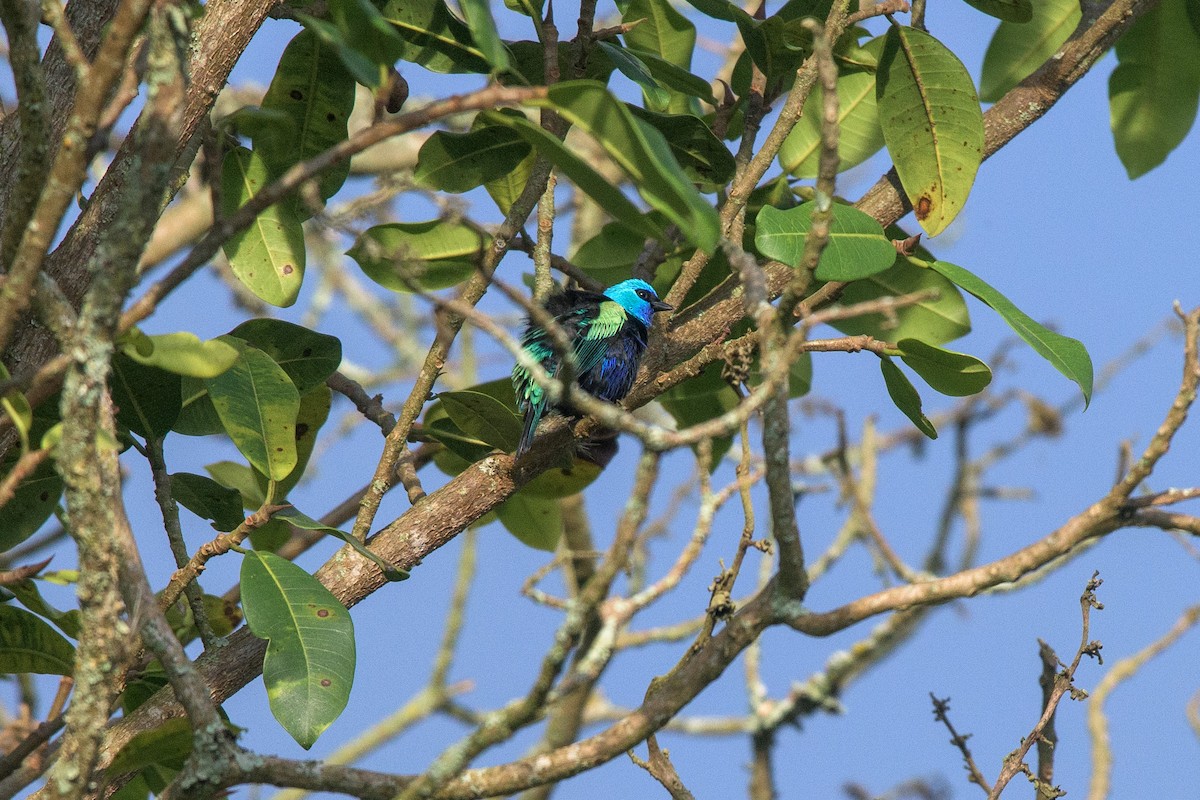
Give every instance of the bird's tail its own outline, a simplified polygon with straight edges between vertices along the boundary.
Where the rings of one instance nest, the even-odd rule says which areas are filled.
[[[537,428],[543,416],[545,409],[545,403],[531,403],[525,411],[523,430],[514,456],[518,458],[527,452],[533,441]]]

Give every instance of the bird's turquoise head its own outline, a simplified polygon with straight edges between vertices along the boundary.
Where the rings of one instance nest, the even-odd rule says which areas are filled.
[[[621,305],[627,313],[636,318],[649,327],[654,313],[661,311],[673,310],[673,306],[659,300],[655,291],[649,283],[639,279],[629,279],[606,289],[604,295]]]

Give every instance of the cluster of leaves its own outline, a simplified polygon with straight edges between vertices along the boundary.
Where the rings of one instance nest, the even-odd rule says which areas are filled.
[[[726,143],[742,136],[752,67],[764,74],[768,101],[785,94],[813,43],[805,18],[826,16],[831,0],[791,0],[761,20],[725,0],[689,0],[697,12],[739,34],[747,47],[731,73],[732,103],[724,106],[692,66],[696,26],[666,0],[620,0],[624,33],[596,43],[582,70],[570,45],[559,47],[559,81],[523,107],[478,113],[466,132],[434,132],[421,149],[412,180],[428,190],[456,194],[483,188],[501,213],[508,213],[540,155],[609,216],[609,222],[573,249],[573,264],[602,283],[625,278],[652,238],[667,247],[654,284],[664,293],[696,249],[712,256],[683,306],[694,303],[729,278],[718,214],[707,194],[723,192],[735,174],[735,162]],[[255,319],[208,343],[186,333],[128,336],[113,360],[113,397],[122,429],[116,447],[158,448],[170,434],[228,436],[247,462],[210,464],[207,475],[172,474],[169,491],[177,502],[226,533],[244,524],[244,511],[280,504],[302,476],[332,401],[325,382],[342,360],[339,340],[288,323]],[[894,24],[881,37],[855,26],[837,40],[841,169],[857,165],[886,147],[921,226],[932,236],[944,230],[964,206],[984,151],[982,100],[994,101],[1053,53],[1079,21],[1078,3],[1065,0],[968,0],[1002,21],[987,52],[980,94],[957,57],[928,32]],[[345,141],[356,84],[380,88],[400,60],[437,72],[485,74],[512,86],[544,83],[542,44],[501,39],[488,2],[463,0],[461,19],[441,0],[333,0],[327,18],[303,17],[306,27],[286,48],[261,106],[229,116],[223,128],[251,146],[230,146],[221,161],[221,214],[231,215],[292,167]],[[843,284],[841,304],[932,290],[937,296],[899,309],[894,320],[867,314],[835,323],[841,331],[890,343],[880,362],[885,387],[895,404],[928,436],[937,435],[898,359],[941,394],[970,395],[987,385],[992,375],[982,360],[942,347],[970,330],[963,290],[996,311],[1029,344],[1090,396],[1093,367],[1081,343],[1040,326],[983,279],[924,250],[899,256],[891,241],[905,236],[848,205],[834,202],[829,242],[814,277]],[[353,632],[347,612],[309,574],[271,553],[292,526],[322,530],[320,524],[291,508],[255,530],[242,569],[243,609],[254,633],[270,640],[264,676],[275,715],[306,748],[344,708],[353,676]],[[1119,44],[1111,91],[1116,147],[1132,176],[1159,164],[1190,128],[1200,93],[1200,39],[1193,2],[1165,0]],[[437,219],[372,226],[347,252],[369,278],[400,292],[451,288],[475,273],[489,240],[480,227],[468,221]],[[224,246],[235,275],[258,297],[280,308],[295,303],[305,275],[304,221],[342,187],[349,170],[344,161],[318,176],[315,194],[297,193],[263,212]],[[743,248],[759,259],[799,265],[817,204],[804,181],[816,175],[821,142],[816,94],[778,154],[782,174],[753,192]],[[504,380],[437,395],[418,433],[443,445],[436,464],[451,475],[495,449],[511,451],[521,432],[511,386]],[[48,606],[27,579],[6,589],[24,608],[0,603],[0,672],[71,673],[77,618]],[[495,516],[530,546],[553,550],[562,527],[556,499],[580,492],[601,468],[583,460],[545,473],[503,504]],[[9,549],[35,532],[55,510],[63,486],[46,458],[0,510],[0,549]],[[681,427],[712,418],[738,401],[712,367],[659,398]],[[1,401],[21,435],[21,454],[53,448],[55,419],[36,415],[15,391]],[[551,109],[611,164],[604,171],[529,118],[538,109]],[[640,88],[642,105],[621,101],[607,86],[617,72]],[[812,383],[810,358],[793,366],[791,393],[804,394]],[[506,3],[539,29],[542,12],[528,0]],[[134,748],[124,767],[144,767]],[[331,530],[370,557],[360,543]]]

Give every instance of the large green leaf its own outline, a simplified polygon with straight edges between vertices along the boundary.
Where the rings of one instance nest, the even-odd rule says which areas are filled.
[[[707,421],[736,407],[740,401],[737,393],[722,377],[722,363],[708,365],[700,374],[677,385],[660,396],[658,400],[676,422],[677,427],[681,429]],[[733,436],[723,436],[712,440],[712,457],[714,470],[732,444]]]
[[[466,133],[435,132],[421,147],[413,177],[415,182],[432,189],[453,193],[461,193],[498,179],[514,171],[531,152],[530,144],[511,128],[493,125],[486,125]]]
[[[1034,5],[1032,0],[964,0],[970,5],[980,11],[1001,20],[1012,23],[1029,23],[1034,16]]]
[[[601,146],[609,157],[622,169],[646,201],[679,227],[686,238],[707,252],[714,252],[720,233],[719,219],[713,206],[704,200],[684,174],[662,134],[646,123],[639,120],[599,82],[580,80],[563,82],[548,88],[546,100],[532,103],[551,107],[574,125],[591,135]]]
[[[460,0],[460,5],[465,16],[468,29],[481,52],[489,63],[493,72],[502,72],[509,69],[508,51],[499,36],[494,18],[492,14],[489,0]]]
[[[475,270],[484,245],[484,238],[477,230],[461,222],[432,220],[418,223],[389,223],[373,226],[363,233],[347,253],[373,281],[393,291],[412,292],[415,286],[425,290],[434,290],[456,285],[467,279]]]
[[[214,529],[224,532],[232,531],[244,521],[242,497],[236,489],[228,488],[205,476],[185,472],[170,474],[170,489],[172,497],[177,503],[198,516],[211,522]]]
[[[242,506],[247,509],[258,509],[265,501],[265,494],[262,488],[257,482],[255,472],[251,467],[241,463],[230,461],[219,461],[205,466],[205,470],[219,485],[236,491],[241,498]]]
[[[627,47],[624,51],[640,61],[658,84],[675,92],[675,98],[681,97],[698,99],[715,106],[717,103],[710,84],[703,78],[653,53],[633,47]],[[682,110],[691,114],[690,107]]]
[[[496,512],[498,518],[505,528],[523,543],[532,548],[553,552],[556,548],[562,533],[563,525],[561,510],[557,499],[542,497],[519,490],[497,507]]]
[[[235,362],[238,356],[237,350],[226,343],[216,339],[203,341],[189,331],[166,334],[138,336],[136,344],[122,346],[122,352],[130,358],[141,364],[162,369],[180,375],[204,379],[221,374]]]
[[[264,352],[284,370],[301,395],[321,384],[335,372],[341,362],[342,356],[341,342],[337,337],[320,333],[299,325],[278,319],[260,318],[244,322],[231,331],[229,335],[246,342]]]
[[[286,47],[261,106],[263,110],[283,113],[292,123],[293,138],[285,142],[253,136],[255,153],[264,159],[271,177],[275,178],[292,165],[315,156],[347,138],[347,123],[355,101],[355,82],[335,51],[314,32],[305,30],[296,35]],[[349,160],[344,160],[322,172],[317,181],[321,198],[328,199],[342,186],[349,172]],[[292,201],[300,219],[307,217],[300,202]]]
[[[396,26],[406,45],[400,58],[434,72],[445,73],[487,73],[492,69],[487,57],[476,43],[468,26],[451,12],[443,0],[388,0],[382,7],[382,14]]]
[[[1200,36],[1190,23],[1184,5],[1197,0],[1165,0],[1142,16],[1116,44],[1118,64],[1109,79],[1111,122],[1117,153],[1131,178],[1136,178],[1156,167],[1183,141],[1194,123],[1200,101]]]
[[[632,267],[645,248],[646,238],[643,234],[618,221],[606,223],[594,236],[581,244],[572,256],[572,262],[601,283],[612,285],[630,276]]]
[[[985,363],[970,355],[942,349],[916,339],[901,339],[897,344],[903,361],[916,372],[933,388],[940,393],[952,396],[969,396],[981,391],[991,382],[992,372]]]
[[[157,766],[175,770],[181,770],[192,750],[194,735],[190,720],[185,717],[171,719],[135,735],[118,751],[109,768],[113,770],[113,774],[120,774],[142,770],[150,766]]]
[[[885,356],[880,358],[880,366],[887,390],[895,406],[906,415],[915,426],[930,439],[937,439],[937,431],[922,411],[921,399],[916,389],[895,363],[889,358]]]
[[[72,609],[65,612],[49,604],[42,596],[34,579],[26,578],[19,581],[4,584],[4,589],[12,594],[21,604],[34,613],[49,620],[68,636],[78,640],[81,628],[81,613],[79,609]]]
[[[275,480],[284,479],[297,463],[295,424],[300,405],[299,394],[286,372],[265,353],[253,347],[244,346],[239,359],[234,366],[218,377],[206,380],[206,387],[226,432],[240,451],[256,469]]]
[[[523,423],[513,411],[498,400],[486,394],[471,391],[441,392],[438,396],[450,418],[461,431],[476,439],[506,452],[510,452],[515,449],[520,438]]]
[[[1079,0],[1038,0],[1033,6],[1032,20],[1025,23],[1006,21],[999,25],[990,42],[983,61],[979,95],[984,102],[994,102],[1045,62],[1065,42],[1077,25],[1081,17]]]
[[[30,444],[30,434],[33,421],[33,410],[24,394],[14,388],[0,398],[0,409],[6,417],[10,420],[20,439],[22,453],[28,452]],[[10,374],[4,365],[0,363],[0,380],[6,381],[10,379]]]
[[[110,388],[117,411],[117,422],[144,437],[153,438],[165,436],[172,428],[181,410],[181,379],[179,375],[165,370],[139,363],[120,350],[113,354]]]
[[[303,227],[292,204],[281,201],[261,212],[250,226],[233,235],[222,247],[234,273],[242,283],[261,299],[276,306],[287,307],[295,302],[302,284],[306,257]],[[225,155],[222,167],[222,195],[223,213],[227,216],[234,213],[268,184],[271,178],[267,164],[260,154],[238,146]]]
[[[1086,404],[1090,401],[1093,385],[1093,365],[1087,350],[1081,342],[1050,330],[1033,320],[997,290],[981,279],[964,269],[948,262],[938,260],[931,263],[930,267],[985,303],[999,313],[1008,325],[1061,373],[1079,386]]]
[[[617,188],[559,139],[526,119],[514,117],[495,112],[485,112],[483,116],[490,122],[511,127],[569,178],[576,186],[616,219],[621,221],[650,238],[662,238],[662,231]]]
[[[23,673],[69,675],[74,671],[74,649],[65,638],[39,617],[23,609],[6,604],[0,604],[0,674],[19,674]]]
[[[287,476],[277,482],[275,497],[277,502],[282,502],[303,477],[315,446],[318,433],[326,421],[332,404],[332,389],[321,383],[300,396],[300,406],[296,420],[296,443],[297,461],[295,466]],[[264,495],[268,486],[268,477],[255,469],[255,477]]]
[[[882,227],[870,216],[852,207],[834,203],[832,207],[828,243],[823,252],[815,274],[819,280],[850,281],[887,270],[896,260],[896,249],[885,236]],[[781,210],[768,206],[762,208],[756,219],[755,244],[761,254],[795,267],[802,261],[807,236],[812,227],[811,218],[817,204],[810,202],[794,208]]]
[[[635,107],[629,107],[637,118],[648,123],[662,134],[676,160],[691,181],[714,189],[725,186],[733,176],[736,166],[734,158],[703,120],[690,114],[665,114],[648,111]]]
[[[317,579],[292,562],[272,554],[252,551],[245,554],[240,574],[243,605],[247,622],[254,635],[269,641],[263,667],[263,677],[272,713],[298,744],[307,750],[345,708],[353,682],[355,666],[355,642],[353,624],[347,610]]]
[[[869,335],[877,339],[892,342],[907,338],[917,338],[931,344],[943,344],[962,337],[971,330],[967,307],[961,293],[953,283],[936,272],[919,267],[901,255],[892,267],[882,272],[850,283],[842,291],[838,304],[844,306],[920,292],[937,291],[937,297],[894,309],[889,314],[875,313],[830,322],[833,327],[848,335]],[[917,252],[933,258],[922,247]]]
[[[618,3],[625,23],[640,22],[624,33],[624,38],[630,47],[648,51],[679,67],[689,70],[696,39],[696,30],[694,24],[672,6],[668,0],[626,0]]]
[[[182,376],[182,408],[172,430],[182,434],[192,436],[199,436],[221,434],[224,429],[210,398],[203,379]]]
[[[671,92],[659,84],[642,60],[624,48],[612,43],[601,41],[597,43],[602,51],[606,53],[618,71],[637,84],[642,90],[648,106],[659,111],[667,109],[671,96]]]
[[[846,71],[839,75],[837,83],[839,136],[838,141],[839,171],[844,171],[867,160],[885,145],[879,122],[876,99],[876,78],[874,70]],[[809,95],[801,117],[780,148],[779,161],[782,168],[796,177],[813,178],[817,177],[821,147],[822,93],[818,89]],[[877,56],[882,52],[883,38],[879,36],[864,47]]]
[[[332,0],[328,3],[331,22],[298,13],[300,20],[336,51],[343,64],[356,81],[370,88],[379,88],[388,70],[403,54],[406,44],[395,28],[379,11],[371,0]]]
[[[52,459],[46,459],[23,481],[17,486],[12,498],[0,508],[0,552],[5,551],[24,541],[36,532],[55,510],[63,491],[63,484]],[[14,451],[5,462],[4,474],[8,473],[18,456]]]
[[[984,133],[982,114],[971,77],[957,57],[930,34],[910,27],[892,26],[886,35],[877,75],[877,105],[884,138],[907,196],[921,225],[931,236],[942,232],[964,206],[983,155]]]
[[[602,470],[601,466],[591,461],[575,458],[569,468],[556,467],[543,472],[521,488],[521,492],[533,497],[544,498],[560,498],[576,495],[598,478]]]

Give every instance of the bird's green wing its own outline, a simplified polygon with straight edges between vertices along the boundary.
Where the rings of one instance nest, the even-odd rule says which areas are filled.
[[[615,301],[605,301],[597,307],[595,316],[586,327],[575,339],[575,359],[579,376],[586,373],[597,366],[603,358],[612,339],[620,333],[627,320],[627,312]]]

